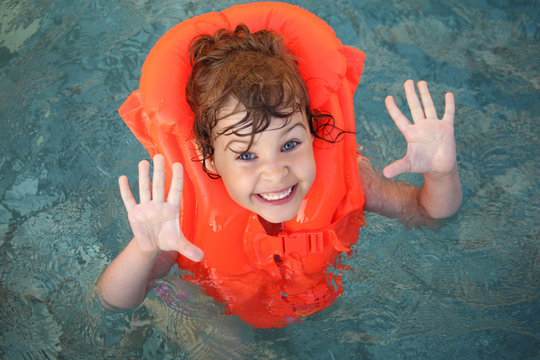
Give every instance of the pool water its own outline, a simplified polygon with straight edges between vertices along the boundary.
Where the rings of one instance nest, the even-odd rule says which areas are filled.
[[[407,1],[305,0],[293,2],[315,13],[330,24],[344,43],[362,49],[367,55],[365,71],[355,97],[358,140],[379,169],[403,155],[406,144],[385,110],[383,99],[388,94],[394,95],[405,111],[402,84],[408,78],[428,80],[436,104],[442,113],[444,91],[456,94],[456,138],[464,198],[461,210],[438,231],[404,228],[399,222],[370,213],[352,255],[342,261],[353,269],[343,274],[345,293],[333,306],[284,329],[251,329],[233,316],[223,315],[223,308],[186,283],[177,288],[167,280],[136,310],[119,314],[104,311],[91,293],[94,280],[129,240],[131,235],[115,180],[123,173],[136,180],[136,163],[148,156],[115,112],[130,92],[137,88],[141,65],[153,44],[166,30],[185,18],[233,5],[233,1],[137,0],[102,1],[32,0],[3,0],[0,4],[0,342],[1,359],[503,359],[540,358],[540,218],[539,214],[540,92],[540,4],[536,1]],[[411,175],[404,178],[417,184],[422,179]]]

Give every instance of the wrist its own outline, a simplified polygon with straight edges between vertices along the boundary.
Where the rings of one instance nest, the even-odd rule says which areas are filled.
[[[425,179],[426,181],[435,182],[445,182],[449,180],[454,179],[456,178],[458,174],[458,170],[457,163],[455,163],[451,170],[447,172],[429,172],[424,174]]]
[[[440,218],[446,218],[454,214],[458,209],[462,200],[462,194],[458,171],[456,165],[453,170],[447,173],[437,174],[426,174],[423,185],[420,190],[420,196],[419,201],[429,214],[431,218],[437,219]]]
[[[153,260],[159,256],[162,250],[157,247],[152,245],[148,242],[144,242],[134,237],[128,246],[130,246],[135,254],[142,258],[151,259]]]

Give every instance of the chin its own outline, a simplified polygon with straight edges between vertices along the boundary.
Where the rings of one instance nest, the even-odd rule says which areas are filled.
[[[293,215],[287,214],[282,214],[284,213],[276,214],[259,214],[262,218],[270,223],[278,224],[281,223],[288,221],[296,217],[296,211]]]

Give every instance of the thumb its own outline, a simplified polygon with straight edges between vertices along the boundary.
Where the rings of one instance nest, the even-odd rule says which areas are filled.
[[[193,244],[188,240],[186,238],[181,230],[179,223],[177,222],[176,227],[177,225],[177,234],[176,238],[171,246],[173,248],[169,249],[179,252],[182,255],[195,262],[200,262],[204,256],[204,252],[198,247]]]
[[[204,255],[204,252],[198,247],[194,245],[188,241],[184,239],[183,243],[177,251],[182,255],[195,262],[199,262],[203,259]]]
[[[410,163],[405,157],[387,166],[383,169],[383,175],[387,178],[392,178],[398,175],[409,172],[410,170]]]
[[[204,256],[204,252],[200,248],[196,246],[186,239],[184,235],[181,233],[177,240],[175,246],[174,250],[178,251],[182,255],[195,262],[200,262]]]

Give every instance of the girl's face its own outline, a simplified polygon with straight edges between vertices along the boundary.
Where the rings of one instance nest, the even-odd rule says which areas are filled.
[[[216,137],[213,144],[214,150],[213,160],[208,166],[212,171],[220,175],[227,191],[233,200],[243,207],[256,213],[269,222],[274,223],[279,223],[292,219],[297,213],[303,200],[315,179],[316,168],[312,145],[313,137],[310,133],[306,117],[302,112],[296,112],[290,119],[273,118],[268,129],[255,135],[253,145],[248,149],[250,136],[240,136],[232,134],[223,134]],[[245,116],[246,112],[238,112],[218,121],[213,134],[220,134],[223,130],[239,121]]]

